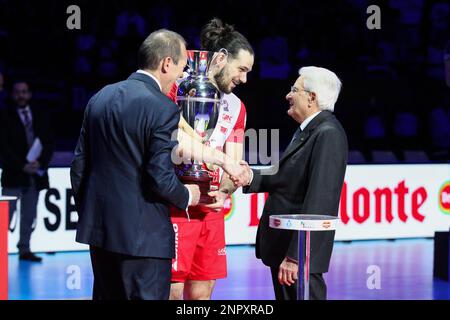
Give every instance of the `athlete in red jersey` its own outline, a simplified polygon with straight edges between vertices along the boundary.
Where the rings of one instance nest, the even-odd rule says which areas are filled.
[[[227,277],[224,225],[224,215],[222,211],[224,201],[237,189],[227,173],[221,173],[219,168],[210,173],[213,179],[212,187],[217,190],[210,192],[210,196],[214,197],[216,202],[212,205],[192,207],[188,208],[189,218],[186,212],[171,208],[171,217],[175,233],[176,256],[172,265],[172,274],[171,299],[210,299],[216,279]],[[219,53],[216,61],[220,67],[212,69],[210,76],[211,80],[222,92],[218,123],[207,143],[209,146],[223,152],[230,157],[237,161],[243,158],[243,142],[246,118],[246,109],[241,100],[231,92],[236,86],[247,81],[247,73],[251,71],[254,60],[254,52],[247,40],[231,26],[224,24],[219,19],[214,19],[203,28],[201,37],[202,49],[217,52],[226,49],[227,54]],[[173,88],[171,96],[175,98],[177,88]]]

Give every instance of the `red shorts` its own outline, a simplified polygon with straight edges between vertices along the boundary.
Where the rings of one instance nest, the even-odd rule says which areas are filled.
[[[186,218],[176,217],[172,217],[172,221],[175,233],[175,258],[172,262],[172,282],[184,282],[187,280],[213,280],[227,277],[224,225],[223,214],[213,213],[220,216],[215,219],[191,219],[189,222]]]

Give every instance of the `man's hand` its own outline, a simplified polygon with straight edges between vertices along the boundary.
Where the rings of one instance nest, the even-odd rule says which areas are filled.
[[[31,175],[36,174],[40,167],[40,163],[37,161],[33,161],[28,163],[23,167],[23,171],[26,173]]]
[[[215,198],[215,203],[204,205],[204,207],[212,209],[218,212],[219,211],[223,208],[225,200],[226,200],[228,196],[229,195],[221,191],[212,191],[208,193],[209,196]]]
[[[237,170],[238,174],[231,174],[230,177],[236,187],[246,186],[250,184],[252,176],[252,171],[247,162],[243,160],[242,159],[239,163],[239,170]]]
[[[188,205],[193,206],[194,206],[198,205],[200,198],[200,190],[198,185],[188,184],[186,184],[185,187],[190,191],[191,197],[191,203]]]
[[[280,264],[278,276],[278,280],[281,285],[285,285],[289,286],[295,283],[295,282],[298,278],[298,263],[297,263],[290,259],[285,258],[281,264]]]

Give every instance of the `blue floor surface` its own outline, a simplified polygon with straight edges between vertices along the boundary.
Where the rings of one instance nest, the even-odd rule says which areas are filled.
[[[370,300],[374,299],[397,300],[412,299],[427,300],[450,299],[450,282],[433,279],[433,241],[429,239],[414,239],[410,240],[382,241],[360,241],[349,243],[336,242],[329,272],[325,276],[328,286],[328,299],[337,300]],[[17,255],[9,255],[9,299],[16,300],[79,299],[90,299],[93,279],[89,256],[88,252],[65,252],[51,255],[47,254],[40,254],[44,259],[42,263],[20,262]],[[228,277],[217,281],[213,299],[233,300],[238,299],[246,300],[250,299],[261,300],[274,299],[269,269],[255,258],[253,246],[227,246],[228,266]]]

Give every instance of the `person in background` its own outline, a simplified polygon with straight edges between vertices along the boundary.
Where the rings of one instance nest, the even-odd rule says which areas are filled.
[[[2,194],[6,196],[15,196],[20,198],[20,238],[17,246],[19,250],[19,259],[37,262],[43,259],[30,251],[30,239],[35,225],[37,214],[37,205],[40,191],[49,188],[49,178],[47,172],[47,168],[53,154],[53,137],[51,129],[51,121],[48,114],[37,108],[32,107],[30,103],[32,97],[32,93],[27,82],[23,81],[18,81],[13,84],[12,96],[13,106],[4,110],[1,118],[0,133],[0,152],[3,168],[1,179],[2,189]],[[12,208],[10,217],[15,212],[15,208]]]
[[[4,109],[6,106],[7,92],[5,88],[4,77],[1,71],[0,72],[0,110]]]

